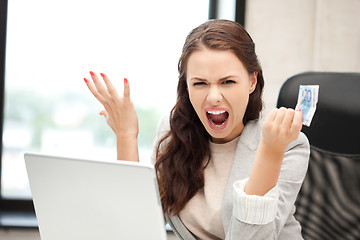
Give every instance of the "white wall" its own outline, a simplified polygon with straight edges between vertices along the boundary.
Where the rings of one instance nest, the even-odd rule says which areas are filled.
[[[245,26],[256,44],[256,50],[264,71],[265,83],[264,95],[265,107],[265,115],[272,108],[276,106],[277,95],[283,82],[291,76],[304,71],[329,71],[352,72],[360,72],[360,16],[358,12],[360,8],[360,0],[248,0],[246,4],[246,13]]]

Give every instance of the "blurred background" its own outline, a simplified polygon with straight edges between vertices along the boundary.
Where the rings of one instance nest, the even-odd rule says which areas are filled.
[[[89,77],[89,71],[106,73],[116,85],[118,91],[122,94],[122,78],[128,78],[131,86],[131,96],[138,114],[140,127],[139,144],[141,161],[149,161],[157,123],[161,116],[168,113],[176,101],[177,64],[186,35],[194,28],[210,18],[227,19],[237,21],[244,25],[256,44],[256,50],[264,71],[265,82],[264,97],[265,107],[263,112],[264,116],[275,106],[280,87],[287,78],[304,71],[360,72],[360,0],[213,0],[139,0],[135,1],[87,0],[0,0],[1,50],[0,69],[3,99],[2,106],[2,150],[0,162],[0,239],[39,239],[23,157],[24,152],[38,152],[56,155],[95,159],[116,158],[115,136],[99,114],[103,106],[90,94],[82,78]]]

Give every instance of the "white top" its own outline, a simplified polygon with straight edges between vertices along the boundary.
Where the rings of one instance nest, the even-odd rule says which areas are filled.
[[[200,239],[225,239],[225,234],[221,218],[222,200],[230,172],[236,148],[239,138],[239,137],[225,144],[217,144],[210,142],[211,159],[204,171],[204,188],[198,191],[179,214],[180,219],[181,219],[186,227],[196,236]]]

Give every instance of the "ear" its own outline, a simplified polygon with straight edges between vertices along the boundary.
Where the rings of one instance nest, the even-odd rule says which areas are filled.
[[[258,72],[253,72],[255,73],[252,73],[250,77],[250,81],[249,94],[251,94],[255,89],[257,84],[257,80]]]

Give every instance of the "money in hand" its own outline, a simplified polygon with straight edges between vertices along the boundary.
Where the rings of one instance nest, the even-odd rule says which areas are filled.
[[[318,100],[319,85],[300,85],[299,89],[299,93],[297,102],[296,109],[300,108],[303,114],[303,121],[302,119],[303,125],[304,125],[309,127],[311,123],[313,117],[316,110],[316,107]]]

